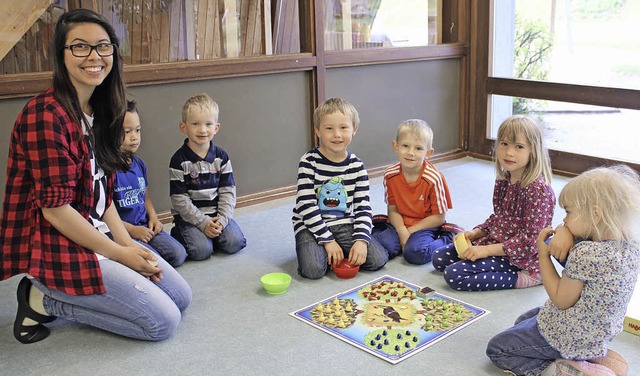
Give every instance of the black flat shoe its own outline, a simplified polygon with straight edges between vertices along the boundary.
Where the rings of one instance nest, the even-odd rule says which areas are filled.
[[[41,314],[33,310],[29,305],[29,299],[32,282],[25,276],[20,282],[17,289],[18,310],[16,316],[13,329],[15,338],[22,343],[27,344],[37,342],[44,339],[50,334],[50,329],[41,324],[54,321],[57,316],[49,316]],[[24,325],[23,322],[27,318],[39,323],[35,325]]]

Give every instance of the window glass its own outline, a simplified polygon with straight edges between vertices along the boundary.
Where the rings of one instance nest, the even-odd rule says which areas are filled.
[[[432,44],[441,43],[442,0],[324,0],[325,10],[325,50],[342,50],[364,48],[395,47],[422,46]]]
[[[492,118],[489,137],[495,140],[500,123],[513,114],[524,114],[534,117],[541,123],[546,144],[549,149],[597,157],[634,163],[640,163],[640,155],[637,150],[637,141],[640,137],[640,130],[637,126],[640,122],[640,111],[627,109],[596,106],[572,103],[493,95],[490,98]]]
[[[208,60],[220,58],[293,53],[300,53],[300,29],[298,0],[126,0],[53,0],[51,5],[37,20],[33,25],[15,25],[26,30],[24,36],[8,51],[0,51],[0,73],[25,73],[51,70],[48,50],[57,18],[67,9],[80,8],[91,9],[103,15],[114,27],[121,43],[120,50],[125,64],[149,64],[197,60]]]
[[[640,21],[640,0],[501,0],[494,2],[493,9],[494,24],[493,35],[493,53],[492,76],[596,86],[640,89]]]

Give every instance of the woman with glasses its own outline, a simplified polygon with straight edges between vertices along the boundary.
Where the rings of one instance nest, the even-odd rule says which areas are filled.
[[[11,135],[4,204],[0,221],[0,281],[26,272],[17,289],[18,310],[14,324],[14,335],[21,343],[33,343],[46,338],[51,331],[44,324],[59,317],[129,337],[144,340],[163,340],[173,333],[192,297],[189,285],[166,261],[132,240],[123,225],[111,200],[114,171],[128,169],[127,156],[120,152],[126,103],[122,61],[114,28],[101,16],[86,9],[76,9],[62,15],[57,22],[53,43],[53,83],[50,89],[30,100],[19,115]]]

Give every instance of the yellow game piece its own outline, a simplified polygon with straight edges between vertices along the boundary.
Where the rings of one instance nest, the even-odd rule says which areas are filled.
[[[471,242],[463,235],[465,234],[461,232],[456,235],[453,240],[454,246],[459,256],[460,256],[471,246]]]

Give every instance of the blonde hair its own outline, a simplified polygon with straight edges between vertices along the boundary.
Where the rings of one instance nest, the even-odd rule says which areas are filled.
[[[413,135],[422,140],[425,144],[427,151],[432,149],[433,137],[433,132],[431,128],[427,122],[423,120],[419,119],[409,119],[402,122],[398,127],[396,135],[396,142],[400,142],[400,137],[405,134],[409,134]]]
[[[217,122],[219,113],[219,107],[217,103],[206,93],[202,93],[191,97],[187,100],[183,106],[182,113],[182,122],[186,123],[189,115],[194,109],[198,109],[204,111],[208,111],[215,116],[215,122]]]
[[[569,206],[578,216],[587,215],[587,220],[590,229],[590,233],[594,240],[603,240],[606,235],[618,240],[629,240],[636,239],[638,234],[636,230],[640,216],[640,178],[637,172],[624,164],[611,167],[599,167],[584,172],[569,182],[560,193],[559,202],[562,208]],[[595,212],[594,207],[599,208],[599,213]]]
[[[360,120],[358,113],[354,106],[344,99],[334,97],[326,100],[315,109],[313,116],[314,125],[315,129],[319,129],[322,118],[324,116],[339,112],[350,118],[355,131],[357,132]]]
[[[531,155],[520,182],[521,186],[525,187],[532,183],[541,175],[547,184],[551,184],[552,172],[549,155],[544,143],[541,132],[540,125],[536,120],[530,117],[522,115],[515,115],[508,118],[500,125],[496,141],[494,145],[494,153],[496,174],[499,179],[506,179],[505,172],[502,168],[497,158],[495,158],[501,140],[506,140],[511,143],[515,142],[519,135],[523,134],[531,149]]]

